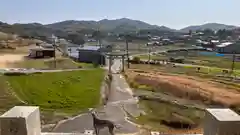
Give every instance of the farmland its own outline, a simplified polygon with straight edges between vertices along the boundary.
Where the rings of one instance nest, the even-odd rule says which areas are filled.
[[[150,58],[152,60],[168,60],[171,58],[180,58],[184,59],[184,64],[189,64],[196,65],[213,67],[222,68],[228,68],[228,69],[232,67],[233,55],[230,54],[222,56],[215,56],[217,55],[212,52],[196,51],[179,51],[175,52],[168,52],[151,55]],[[237,58],[239,57],[235,58],[235,63],[234,65],[235,69],[240,69],[240,62]],[[142,59],[148,59],[149,57],[149,55],[143,55],[139,57]],[[209,54],[211,55],[208,55]]]
[[[95,107],[99,105],[100,97],[100,87],[103,80],[103,69],[95,69],[93,70],[71,71],[60,72],[56,73],[48,73],[34,74],[18,76],[1,76],[1,96],[3,97],[0,106],[2,111],[6,110],[13,106],[21,104],[24,105],[34,105],[40,106],[43,112],[42,116],[45,123],[52,123],[53,121],[57,121],[56,119],[77,114],[82,111],[90,107]],[[92,74],[94,74],[94,78],[93,79]],[[90,84],[87,82],[93,82]]]
[[[172,57],[176,58],[181,57],[185,58],[183,64],[161,64],[131,64],[130,68],[126,71],[125,75],[131,87],[135,89],[134,92],[140,99],[140,106],[145,109],[146,114],[134,119],[137,123],[141,124],[146,128],[152,130],[157,130],[162,132],[171,131],[174,133],[202,133],[202,127],[204,115],[204,109],[211,106],[220,107],[228,107],[240,113],[240,82],[239,78],[235,78],[236,76],[240,76],[239,66],[239,62],[235,62],[234,76],[223,73],[223,70],[231,68],[231,58],[216,56],[204,56],[200,54],[192,53],[192,54],[188,52],[188,54],[180,52],[181,53],[163,53],[151,55],[151,60],[168,60]],[[148,55],[143,55],[139,57],[143,60],[148,60]],[[200,66],[199,70],[196,69]]]
[[[140,104],[144,109],[147,115],[142,115],[135,121],[148,127],[149,125],[151,130],[158,130],[163,132],[171,130],[185,133],[186,130],[195,132],[202,133],[202,127],[204,115],[204,108],[208,106],[229,107],[239,112],[240,102],[240,90],[239,81],[221,77],[213,77],[213,75],[203,76],[204,73],[200,73],[190,74],[197,71],[190,71],[192,72],[186,70],[189,74],[181,73],[177,73],[170,70],[168,70],[172,67],[164,68],[156,68],[158,67],[151,68],[151,65],[139,66],[141,65],[131,65],[131,69],[128,70],[125,75],[131,87],[135,89],[134,93],[140,97]]]

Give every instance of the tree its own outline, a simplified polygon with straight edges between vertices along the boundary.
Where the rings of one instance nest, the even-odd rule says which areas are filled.
[[[99,42],[99,44],[101,44],[101,40],[106,36],[105,33],[101,32],[98,30],[94,31],[92,34],[92,38],[93,38]]]
[[[189,30],[189,35],[192,35],[192,30]]]
[[[219,39],[224,40],[229,36],[232,36],[232,31],[223,29],[224,30],[218,30],[216,34],[219,38]]]
[[[72,43],[82,45],[85,43],[84,36],[80,34],[76,33],[69,33],[67,36],[67,40],[70,40]]]
[[[213,36],[214,35],[214,31],[210,29],[206,29],[203,31],[204,35],[209,36]]]

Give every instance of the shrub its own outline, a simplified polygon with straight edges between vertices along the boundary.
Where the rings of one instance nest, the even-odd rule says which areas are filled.
[[[172,58],[172,56],[169,60],[171,61],[169,62],[179,63],[183,63],[184,59],[178,58]]]
[[[140,58],[138,57],[134,57],[132,61],[134,63],[139,64],[140,62]]]

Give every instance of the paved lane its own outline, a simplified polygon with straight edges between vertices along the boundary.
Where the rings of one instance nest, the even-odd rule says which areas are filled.
[[[139,131],[138,127],[134,124],[130,123],[126,120],[127,116],[125,111],[135,116],[138,116],[140,112],[137,104],[138,100],[137,99],[132,97],[131,90],[123,77],[119,74],[113,74],[112,90],[110,94],[109,100],[106,106],[97,109],[98,115],[101,119],[107,119],[112,121],[121,129],[117,129],[116,128],[115,133],[134,133]],[[89,113],[87,113],[78,116],[74,118],[64,121],[57,125],[53,132],[79,132],[83,133],[86,130],[93,130],[92,125],[92,118]],[[114,63],[112,67],[112,72],[117,72],[122,69],[121,68],[121,61],[119,60],[114,60]],[[107,129],[106,129],[99,131],[101,132],[100,134],[108,135],[109,134]]]

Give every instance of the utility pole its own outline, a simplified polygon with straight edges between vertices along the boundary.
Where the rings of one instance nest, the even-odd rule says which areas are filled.
[[[56,59],[56,44],[55,37],[56,36],[52,35],[53,44],[54,52],[54,68],[58,67],[57,66]]]
[[[149,45],[148,52],[148,62],[150,65],[151,55],[151,47]],[[151,35],[150,37],[150,32],[148,32],[148,39],[150,42]]]
[[[97,30],[97,36],[96,34],[97,38],[97,41],[100,48],[100,51],[102,47],[100,39],[100,28],[98,27],[100,27],[98,23]],[[103,65],[103,57],[102,59],[103,55],[101,51],[100,54],[100,65]],[[111,56],[110,58],[112,58]],[[111,61],[112,61],[112,60],[111,59]]]
[[[126,44],[126,48],[127,58],[127,67],[130,68],[129,57],[129,55],[128,48],[129,50],[128,43],[129,38],[128,40],[129,36],[127,35],[125,35]]]
[[[149,46],[148,51],[148,62],[150,65],[151,55],[151,48]]]
[[[236,56],[234,52],[232,59],[231,74],[233,74],[235,66],[235,60]]]

